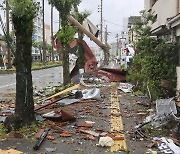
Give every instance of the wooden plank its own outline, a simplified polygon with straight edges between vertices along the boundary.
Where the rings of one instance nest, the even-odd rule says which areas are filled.
[[[65,93],[79,88],[81,86],[78,84],[76,85],[75,85],[66,89],[51,96],[45,99],[46,100],[48,100],[58,96]]]

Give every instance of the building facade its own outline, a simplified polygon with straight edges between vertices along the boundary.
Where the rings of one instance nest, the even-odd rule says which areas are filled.
[[[140,19],[141,21],[141,16],[130,16],[128,19],[128,44],[133,44],[134,41],[135,43],[137,39],[136,34],[133,29],[133,28],[137,21],[138,22]]]
[[[45,39],[48,44],[51,44],[51,32],[50,25],[46,24],[45,25]]]
[[[146,12],[151,12],[155,15],[156,19],[156,21],[155,22],[151,24],[151,29],[152,35],[159,37],[157,38],[162,38],[166,40],[168,42],[174,42],[172,41],[180,42],[180,0],[144,0],[145,8]],[[177,73],[177,89],[180,90],[180,50],[179,48],[178,56]]]
[[[177,18],[179,21],[180,5],[180,0],[145,0],[145,8],[146,12],[150,12],[150,11],[155,15],[156,19],[156,21],[155,22],[151,24],[152,29],[152,34],[158,37],[164,38],[165,39],[170,42],[175,40],[176,38],[180,36],[180,30],[179,23],[177,23]],[[175,21],[176,19],[176,23],[174,23]]]

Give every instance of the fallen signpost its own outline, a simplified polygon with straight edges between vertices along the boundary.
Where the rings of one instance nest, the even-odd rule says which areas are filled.
[[[38,150],[40,146],[45,139],[50,129],[46,129],[41,135],[39,139],[37,141],[33,148],[34,150]]]

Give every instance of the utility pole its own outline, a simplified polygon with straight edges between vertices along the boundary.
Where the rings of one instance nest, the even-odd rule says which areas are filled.
[[[119,35],[118,34],[116,35],[117,41],[117,45],[116,56],[118,56],[119,43]]]
[[[106,24],[105,33],[105,43],[107,46],[107,38],[108,40],[107,36],[108,38],[107,26]]]
[[[100,39],[102,43],[103,33],[103,19],[102,10],[103,12],[102,7],[103,7],[102,4],[103,6],[102,2],[104,1],[101,0],[101,4],[99,5],[98,6],[98,12],[102,13],[100,15]]]
[[[103,7],[102,0],[101,1],[101,7],[100,5],[101,13],[101,41],[102,43],[102,39],[103,35],[102,37],[103,31],[102,33],[103,29],[102,31],[103,27],[102,29],[103,25],[103,21],[102,12],[103,11],[102,8]]]
[[[6,30],[8,38],[10,38],[9,35],[9,7],[8,0],[6,0]],[[7,44],[7,48],[8,56],[7,54],[8,65],[8,69],[12,67],[11,62],[11,55],[9,46]]]
[[[43,16],[43,65],[45,65],[46,59],[46,50],[45,45],[46,47],[45,40],[45,20],[44,11],[45,13],[44,6],[45,8],[44,4],[44,0],[42,0]]]
[[[51,48],[52,56],[51,54],[52,58],[52,62],[54,62],[54,53],[53,40],[53,6],[51,4]]]

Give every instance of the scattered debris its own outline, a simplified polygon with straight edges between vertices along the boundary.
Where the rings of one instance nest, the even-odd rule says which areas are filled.
[[[72,135],[73,134],[66,132],[62,132],[64,133],[60,134],[60,137],[71,137]]]
[[[47,153],[54,152],[56,151],[56,148],[45,148],[45,149]]]
[[[83,97],[83,99],[91,99],[102,100],[100,94],[100,89],[96,88],[95,88],[88,90],[84,90],[82,91]]]
[[[166,154],[170,154],[168,153],[175,154],[179,154],[180,152],[180,147],[176,146],[173,142],[172,140],[168,139],[164,138],[166,137],[158,138],[157,137],[153,139],[156,141],[159,141],[157,142],[158,146],[158,149],[162,152]]]
[[[0,123],[4,123],[7,117],[0,117]]]
[[[0,148],[0,153],[5,154],[23,154],[23,152],[13,149],[5,150],[1,150]]]
[[[124,83],[120,82],[119,85],[118,89],[121,90],[126,93],[131,93],[132,91],[133,85],[128,83]]]
[[[63,109],[61,110],[62,120],[63,121],[69,121],[77,119],[76,118],[74,113],[72,113],[74,112],[69,110],[65,109],[67,110]]]
[[[67,99],[63,99],[57,102],[59,105],[63,106],[72,104],[77,102],[81,99],[73,99],[65,98]]]
[[[114,140],[110,137],[106,136],[108,137],[100,137],[99,141],[99,145],[103,147],[110,147],[114,145]]]
[[[33,148],[34,150],[38,150],[40,146],[46,137],[49,131],[49,129],[46,130],[45,129],[37,141]]]
[[[100,134],[90,130],[80,130],[80,132],[87,134],[89,134],[93,136],[98,137],[100,136]]]
[[[177,111],[175,103],[174,98],[170,98],[168,99],[160,99],[156,101],[156,112],[157,114],[154,118],[153,116],[152,122],[152,126],[156,128],[162,125],[166,124],[172,119],[176,120],[174,118],[175,113],[176,115],[177,113]]]
[[[80,127],[92,128],[93,126],[93,124],[91,123],[81,122],[83,123],[78,123],[77,126]]]

